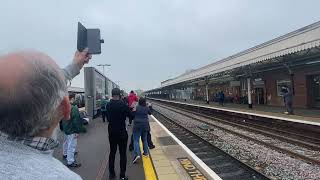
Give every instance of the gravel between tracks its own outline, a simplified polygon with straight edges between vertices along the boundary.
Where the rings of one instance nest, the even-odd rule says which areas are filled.
[[[200,128],[203,124],[203,123],[193,119],[171,111],[163,108],[154,104],[154,109],[173,119],[183,126],[200,136],[207,140],[211,143],[216,146],[238,159],[261,171],[262,172],[272,179],[319,179],[320,175],[320,166],[308,164],[298,159],[295,159],[287,155],[274,150],[246,139],[236,136],[218,128],[209,125],[208,127],[214,130],[206,131]],[[266,139],[266,137],[262,135],[257,135],[253,133],[248,132],[251,136],[255,136],[257,138]],[[319,157],[320,152],[306,152],[315,157]],[[294,146],[287,146],[283,144],[287,149],[294,148],[301,151],[301,147],[298,148]]]
[[[242,128],[233,127],[233,126],[222,123],[206,118],[196,115],[188,113],[188,115],[197,118],[195,119],[200,119],[210,124],[210,123],[214,122],[214,124],[229,130],[242,134],[267,143],[275,145],[283,149],[289,150],[296,153],[306,156],[310,158],[320,160],[320,152],[312,149],[299,146],[298,145],[282,141],[283,140],[276,139],[272,137],[263,135],[263,134],[253,132],[245,130]],[[179,110],[175,110],[179,112],[186,113],[184,112]]]

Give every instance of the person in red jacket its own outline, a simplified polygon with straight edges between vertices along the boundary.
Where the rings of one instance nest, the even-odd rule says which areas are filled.
[[[130,109],[130,111],[134,111],[136,103],[138,102],[138,98],[136,94],[135,94],[133,90],[132,90],[129,95],[128,98],[128,105]],[[133,118],[130,117],[129,120],[129,126],[131,126]]]

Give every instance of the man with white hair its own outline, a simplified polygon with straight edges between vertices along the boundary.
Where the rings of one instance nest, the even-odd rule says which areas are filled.
[[[70,119],[71,106],[69,102],[67,91],[67,82],[77,75],[84,64],[88,63],[91,57],[86,48],[83,52],[76,52],[73,62],[63,70],[48,56],[42,53],[36,52],[17,52],[8,54],[0,57],[0,179],[38,180],[36,179],[56,180],[60,179],[69,180],[81,179],[81,177],[71,171],[59,161],[52,157],[51,153],[58,143],[52,136],[61,119]]]

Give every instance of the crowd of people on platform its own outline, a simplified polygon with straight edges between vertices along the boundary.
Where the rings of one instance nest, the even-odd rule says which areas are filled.
[[[0,57],[0,175],[0,179],[18,179],[22,180],[37,179],[56,180],[60,179],[69,180],[81,180],[81,177],[66,167],[75,168],[82,166],[75,158],[77,154],[76,148],[79,134],[82,130],[83,123],[81,119],[79,109],[75,102],[75,95],[67,93],[67,87],[73,78],[79,74],[84,64],[88,63],[92,56],[88,52],[88,48],[81,52],[77,51],[72,63],[62,70],[48,55],[38,52],[24,51],[11,53]],[[141,158],[141,152],[138,139],[142,138],[143,150],[142,156],[149,156],[149,150],[155,147],[151,140],[150,127],[148,117],[152,112],[152,106],[142,97],[138,98],[132,90],[128,97],[122,97],[120,89],[114,88],[112,91],[112,98],[105,97],[101,102],[101,106],[102,122],[108,122],[108,131],[110,148],[109,161],[109,173],[111,178],[116,177],[114,166],[115,156],[118,146],[120,153],[120,180],[126,180],[127,152],[128,133],[127,130],[128,126],[132,126],[132,132],[130,146],[130,151],[134,150],[134,158],[132,162],[135,163]],[[58,138],[58,133],[59,125],[64,134],[63,149],[63,158],[66,162],[66,166],[52,156],[54,149],[59,146]],[[129,125],[125,124],[128,117],[129,119]]]
[[[155,148],[151,138],[150,128],[148,116],[152,114],[152,108],[151,104],[147,103],[145,98],[141,97],[139,98],[132,90],[128,97],[122,95],[120,89],[116,88],[112,90],[112,97],[110,101],[108,96],[103,97],[100,104],[101,115],[103,123],[108,123],[108,131],[110,148],[109,161],[109,174],[110,178],[115,178],[116,176],[114,164],[115,162],[115,157],[118,147],[120,154],[120,179],[128,179],[125,175],[127,162],[127,147],[128,137],[127,126],[132,126],[132,132],[130,140],[129,150],[134,152],[134,158],[131,163],[136,163],[141,157],[141,152],[139,144],[139,141],[141,137],[143,150],[142,156],[149,156],[149,149]],[[77,106],[73,103],[75,98],[74,94],[69,94],[69,100],[71,104],[71,109],[70,120],[64,120],[60,121],[60,129],[64,132],[65,136],[63,146],[63,159],[65,159],[69,168],[77,168],[82,165],[75,160],[77,142],[77,138],[81,130],[82,123]],[[127,119],[129,120],[127,125],[126,123]]]
[[[224,92],[222,91],[217,91],[217,93],[215,93],[212,99],[213,102],[218,102],[220,106],[224,106],[224,104],[226,101],[230,103],[245,104],[249,103],[248,102],[248,96],[241,97],[237,94],[234,96],[232,96],[226,97]],[[283,86],[282,88],[281,86],[281,95],[283,98],[284,105],[286,109],[287,110],[283,113],[289,115],[293,115],[293,95],[292,88],[287,86]],[[268,95],[268,99],[271,99],[271,95],[272,94]],[[206,102],[209,103],[209,101]],[[228,98],[227,100],[225,99]],[[185,100],[186,102],[186,99]]]
[[[132,90],[127,98],[123,96],[122,97],[120,89],[114,88],[112,91],[112,97],[110,101],[107,101],[105,107],[106,117],[108,124],[109,142],[110,146],[109,163],[109,174],[110,178],[114,178],[116,176],[114,168],[115,158],[116,153],[118,147],[120,154],[120,179],[128,179],[125,175],[127,162],[127,147],[128,137],[127,126],[131,126],[133,122],[133,124],[130,144],[129,149],[130,151],[134,150],[134,158],[132,162],[135,163],[141,158],[141,152],[139,144],[140,137],[143,145],[143,155],[148,157],[149,153],[149,148],[151,149],[155,147],[151,139],[150,128],[149,122],[148,115],[151,115],[152,110],[152,106],[146,102],[146,99],[142,97],[138,98]],[[129,120],[128,125],[126,123],[127,117]],[[102,102],[101,106],[106,102]]]
[[[25,51],[11,53],[0,57],[0,179],[18,179],[23,180],[36,179],[57,180],[55,179],[75,180],[82,178],[67,168],[76,168],[82,165],[75,160],[78,135],[81,131],[82,124],[78,107],[74,103],[75,96],[67,93],[67,84],[78,74],[82,68],[92,58],[87,49],[81,52],[77,51],[71,64],[62,70],[48,55],[39,52]],[[116,176],[114,168],[115,157],[118,147],[120,152],[120,179],[126,180],[127,150],[128,135],[127,127],[132,125],[132,131],[129,150],[134,150],[134,158],[131,162],[136,163],[141,157],[139,142],[142,138],[143,150],[142,156],[149,156],[149,149],[156,147],[152,144],[148,115],[152,114],[152,107],[143,97],[138,98],[132,90],[128,97],[122,97],[120,89],[114,88],[112,92],[112,98],[105,97],[101,102],[101,112],[103,122],[108,122],[108,131],[110,148],[109,161],[109,173],[111,178]],[[60,144],[57,140],[57,132],[59,124],[65,136],[63,144],[63,157],[66,161],[66,166],[52,156],[53,151]],[[287,114],[293,114],[292,104],[293,98],[292,89],[283,86],[282,92],[285,105],[287,109]],[[225,96],[222,90],[217,95],[220,105],[224,104]],[[127,117],[130,121],[126,124]]]

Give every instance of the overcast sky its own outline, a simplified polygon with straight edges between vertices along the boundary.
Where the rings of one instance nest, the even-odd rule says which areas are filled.
[[[266,1],[248,0],[118,0],[20,0],[1,0],[0,11],[0,54],[22,49],[36,49],[44,52],[53,58],[62,67],[68,64],[72,59],[76,46],[77,22],[82,22],[87,28],[100,28],[105,42],[102,46],[102,55],[95,55],[88,66],[95,66],[102,63],[107,63],[113,66],[106,68],[106,75],[127,90],[136,89],[150,89],[160,86],[161,81],[180,75],[189,69],[195,69],[269,40],[320,20],[320,0],[299,1],[295,0],[270,0]],[[83,87],[84,79],[83,72],[73,80],[72,85],[78,87]]]

